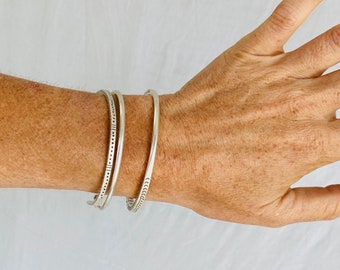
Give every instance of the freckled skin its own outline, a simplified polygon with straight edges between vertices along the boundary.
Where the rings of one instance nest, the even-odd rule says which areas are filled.
[[[100,187],[106,160],[108,136],[108,110],[105,98],[99,94],[70,90],[38,83],[6,75],[0,74],[0,135],[0,187],[45,188],[79,190],[97,192]],[[137,196],[147,161],[149,142],[152,131],[152,100],[144,96],[125,96],[126,116],[127,122],[125,139],[126,143],[120,177],[121,181],[117,184],[116,195]]]
[[[160,97],[160,118],[159,139],[154,170],[147,199],[177,204],[189,208],[206,217],[233,222],[275,227],[297,222],[334,219],[340,216],[340,186],[291,188],[293,184],[310,171],[340,159],[340,124],[333,116],[340,103],[340,70],[323,76],[326,69],[340,61],[340,25],[335,27],[294,51],[285,53],[282,48],[289,38],[308,16],[321,0],[283,0],[271,16],[255,30],[219,56],[176,93]],[[0,74],[0,187],[32,187],[80,190],[94,192],[99,190],[105,166],[108,140],[108,110],[105,98],[101,95],[50,86]],[[123,160],[115,195],[135,197],[140,189],[148,159],[152,130],[153,98],[144,96],[125,96],[126,116],[126,130]]]
[[[324,188],[303,188],[293,189],[289,187],[306,174],[321,166],[339,160],[339,132],[340,124],[333,118],[340,103],[339,96],[340,70],[328,76],[321,76],[325,70],[340,61],[340,26],[335,27],[292,53],[284,53],[282,46],[320,1],[314,0],[295,1],[284,0],[267,21],[232,47],[219,56],[173,96],[167,98],[168,127],[164,133],[169,135],[167,151],[173,158],[169,158],[172,170],[171,179],[174,187],[166,201],[188,207],[205,216],[216,219],[275,227],[296,222],[337,218],[340,214],[340,185],[335,185]]]
[[[42,90],[40,84],[36,82],[30,81],[29,82],[27,87],[31,89],[35,95],[36,94],[40,93],[44,90]]]

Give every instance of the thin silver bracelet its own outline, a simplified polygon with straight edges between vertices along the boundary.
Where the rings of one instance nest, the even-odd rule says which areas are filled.
[[[157,143],[158,139],[159,121],[160,108],[159,103],[159,98],[157,92],[153,90],[149,90],[144,94],[153,96],[154,106],[153,131],[152,136],[152,140],[148,163],[141,190],[137,198],[126,198],[126,202],[128,210],[133,212],[137,212],[141,207],[146,198],[151,180],[154,164],[156,153]]]
[[[88,201],[88,204],[97,207],[101,208],[102,201],[106,192],[108,186],[110,181],[111,176],[115,150],[116,140],[116,114],[115,103],[113,98],[110,92],[106,90],[101,90],[96,93],[103,93],[106,98],[109,106],[110,118],[110,132],[109,145],[107,159],[106,167],[100,192],[94,196],[93,201]]]
[[[117,182],[120,169],[123,151],[124,140],[125,132],[125,108],[123,96],[118,90],[112,92],[112,94],[116,95],[118,100],[119,108],[119,132],[117,150],[115,157],[115,164],[109,192],[104,202],[101,206],[99,206],[100,209],[104,209],[110,202],[112,198]]]

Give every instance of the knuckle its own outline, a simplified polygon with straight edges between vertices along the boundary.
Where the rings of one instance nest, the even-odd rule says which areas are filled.
[[[308,101],[309,97],[306,95],[306,91],[302,88],[298,86],[294,87],[296,88],[290,90],[287,92],[281,93],[279,96],[280,99],[282,99],[282,105],[283,113],[287,114],[287,112],[289,116],[293,116],[294,119],[298,118],[304,110]]]
[[[295,26],[297,23],[297,18],[293,16],[294,12],[293,7],[289,4],[285,3],[281,3],[275,10],[271,16],[271,22],[274,27],[279,29],[288,30]]]
[[[330,137],[331,137],[329,129],[325,126],[323,126],[307,125],[308,126],[305,126],[303,132],[302,130],[304,141],[305,151],[311,153],[316,153],[317,155],[313,156],[317,159],[321,158],[319,157],[324,157],[327,148],[330,143]]]
[[[286,101],[285,99],[286,106],[284,106],[284,113],[288,113],[288,115],[292,116],[295,118],[297,118],[300,114],[300,113],[303,108],[304,101],[302,97],[302,94],[297,92],[298,91],[292,91],[285,96]]]
[[[340,46],[340,25],[338,26],[337,26],[331,29],[329,33],[329,36],[331,44],[336,48],[339,48]]]
[[[339,202],[337,198],[338,197],[334,189],[332,188],[335,186],[328,186],[326,188],[330,194],[332,197],[333,195],[333,199],[331,200],[326,204],[323,212],[325,213],[325,219],[328,220],[333,220],[339,217],[340,215],[340,206]]]
[[[288,113],[291,115],[295,116],[299,115],[299,113],[301,109],[300,103],[299,100],[295,100],[290,102],[289,101],[288,108]]]
[[[250,54],[242,50],[230,50],[228,54],[226,51],[223,55],[224,63],[226,66],[231,64],[232,62],[233,64],[240,63],[248,63],[250,59]]]
[[[337,218],[338,216],[339,218],[339,206],[338,204],[334,204],[332,205],[327,205],[325,208],[325,212],[324,210],[325,216],[325,220],[333,220]]]

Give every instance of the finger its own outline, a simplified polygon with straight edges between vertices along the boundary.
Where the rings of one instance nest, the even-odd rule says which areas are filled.
[[[340,185],[333,185],[323,188],[319,187],[299,188],[291,189],[282,199],[280,205],[280,214],[278,216],[283,224],[283,225],[292,223],[313,221],[322,220],[332,220],[340,216]]]
[[[292,71],[294,77],[303,78],[308,78],[321,76],[328,68],[336,64],[340,61],[340,24],[309,42],[303,46],[296,50],[289,53],[283,58],[284,60],[283,64],[287,64],[288,70]]]
[[[290,37],[305,20],[314,9],[323,0],[283,0],[268,19],[255,30],[240,41],[239,45],[244,48],[245,51],[253,54],[262,55],[274,55],[282,53],[284,45]]]
[[[340,70],[338,70],[323,76],[311,80],[311,93],[315,96],[312,98],[316,101],[314,103],[319,111],[318,111],[325,120],[330,121],[336,120],[336,112],[340,107]]]
[[[329,122],[335,120],[336,112],[340,107],[340,70],[317,78],[302,79],[298,80],[294,79],[296,82],[291,85],[289,91],[283,91],[279,97],[286,101],[284,106],[285,113],[297,120],[312,120],[327,126]]]

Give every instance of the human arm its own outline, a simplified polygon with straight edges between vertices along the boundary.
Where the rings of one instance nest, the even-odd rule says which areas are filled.
[[[44,188],[78,190],[93,192],[97,192],[100,187],[103,172],[105,168],[107,146],[108,142],[108,110],[106,101],[103,95],[57,87],[10,76],[0,73],[0,187]],[[142,179],[144,167],[147,161],[148,149],[148,143],[152,130],[152,100],[144,96],[125,96],[127,122],[125,139],[126,143],[120,175],[121,181],[117,184],[116,195],[127,196],[135,196],[138,192],[138,184]]]
[[[153,178],[147,199],[167,202],[185,206],[207,217],[237,222],[271,226],[279,226],[295,222],[337,218],[339,214],[339,187],[290,189],[291,185],[307,173],[321,166],[339,159],[339,123],[334,119],[335,111],[339,105],[339,73],[321,76],[324,70],[339,61],[339,27],[335,28],[320,38],[292,53],[284,53],[282,47],[288,38],[320,1],[312,0],[296,1],[286,0],[263,25],[218,57],[204,70],[175,94],[161,97],[161,117],[160,136]],[[22,176],[32,174],[25,186],[76,189],[97,192],[104,168],[106,148],[107,116],[105,100],[91,94],[91,107],[82,107],[83,97],[75,92],[69,107],[75,107],[65,116],[68,121],[75,121],[73,128],[65,129],[58,120],[65,101],[60,99],[59,110],[50,118],[57,119],[52,126],[58,127],[63,144],[51,146],[42,143],[44,135],[33,141],[30,133],[33,126],[29,124],[23,133],[31,147],[26,150],[49,155],[47,164],[44,159],[31,160],[30,168],[39,172],[23,171]],[[127,108],[127,137],[120,175],[116,195],[133,196],[138,191],[147,157],[147,150],[150,142],[152,106],[150,99],[135,96],[126,98]],[[53,176],[40,173],[54,165],[54,159],[63,160],[65,154],[72,154],[67,160],[80,156],[81,162],[72,161],[69,171],[64,169],[62,162]],[[43,111],[39,114],[32,114],[31,123],[36,123],[45,115]],[[36,175],[50,180],[42,184],[28,183],[37,179]],[[82,126],[76,121],[88,116]],[[9,180],[15,170],[7,170]],[[16,152],[12,143],[12,148],[0,149]],[[96,125],[82,133],[84,127]],[[80,146],[77,139],[85,137]],[[49,105],[50,110],[57,100],[53,98],[54,103]],[[48,127],[41,135],[48,134]],[[55,158],[55,149],[60,154]],[[8,166],[14,166],[11,159]],[[21,136],[14,137],[20,142]],[[47,101],[42,99],[41,106]]]

